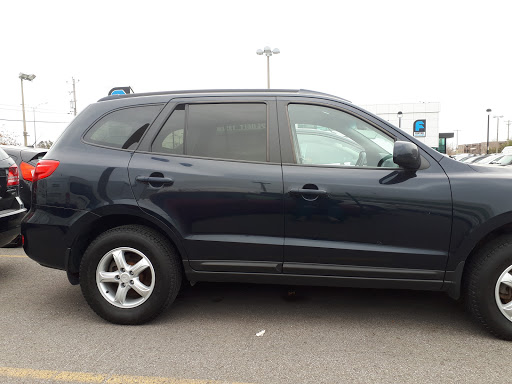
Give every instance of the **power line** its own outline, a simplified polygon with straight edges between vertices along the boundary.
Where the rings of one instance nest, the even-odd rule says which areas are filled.
[[[53,112],[49,110],[37,110],[38,113],[55,114],[63,114],[68,115],[71,113],[67,112]],[[0,107],[0,110],[18,111],[22,111],[22,109],[20,108],[6,108]],[[30,108],[32,107],[27,107]]]
[[[64,123],[69,124],[70,122],[71,121],[66,122],[60,121],[43,121],[35,120],[29,121],[31,120],[26,120],[26,122],[46,123]],[[0,118],[0,120],[4,121],[17,122],[21,122],[24,120],[14,119],[4,119]]]
[[[425,112],[421,111],[423,112],[403,112],[404,116],[406,114],[430,114],[441,113],[438,111],[429,111]],[[380,112],[377,114],[378,113],[374,113],[379,116],[382,115],[395,115],[398,113],[396,112]]]

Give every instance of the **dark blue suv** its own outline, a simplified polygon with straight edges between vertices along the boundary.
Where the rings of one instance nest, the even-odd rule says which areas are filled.
[[[444,156],[378,117],[338,97],[305,90],[242,90],[238,91],[187,91],[109,96],[86,108],[71,124],[35,169],[31,210],[22,224],[25,252],[42,265],[67,271],[71,284],[80,284],[87,302],[103,319],[120,324],[139,324],[153,319],[174,300],[183,281],[244,282],[414,289],[444,291],[454,298],[464,297],[475,317],[497,336],[512,339],[512,182],[511,169],[462,164]]]

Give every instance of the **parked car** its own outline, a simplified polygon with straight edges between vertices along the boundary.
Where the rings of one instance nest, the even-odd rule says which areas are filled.
[[[453,160],[454,159],[458,161],[462,161],[461,160],[469,157],[473,155],[472,154],[466,153],[461,153],[463,154],[458,154],[450,156]]]
[[[22,202],[18,195],[19,183],[19,179],[18,168],[16,164],[6,152],[0,148],[0,248],[13,241],[20,233],[21,221],[26,212]]]
[[[32,174],[39,159],[41,159],[46,153],[48,149],[14,146],[0,146],[16,163],[18,167],[20,183],[19,188],[20,189],[19,194],[26,208],[30,210],[31,202]]]
[[[484,158],[479,159],[472,163],[480,165],[487,164],[491,163],[491,162],[499,159],[505,155],[501,153],[497,153],[499,154],[490,154]]]
[[[479,155],[472,154],[468,156],[461,159],[460,162],[466,163],[469,162],[474,159],[478,156],[481,156]]]
[[[183,281],[240,282],[415,289],[445,291],[453,298],[463,297],[477,320],[498,337],[512,339],[512,200],[508,198],[512,185],[512,170],[506,167],[485,167],[453,161],[387,122],[339,97],[303,90],[245,90],[168,92],[109,96],[86,108],[71,124],[34,169],[32,206],[22,225],[25,253],[42,265],[66,271],[71,284],[80,284],[85,299],[95,312],[108,321],[121,324],[139,324],[151,320],[173,302]]]
[[[465,162],[467,164],[477,163],[479,161],[484,160],[491,155],[485,154],[481,155],[479,155],[471,157],[467,159],[464,159],[463,162]]]
[[[489,163],[489,165],[507,166],[512,164],[512,154],[508,154],[510,155],[505,155]]]

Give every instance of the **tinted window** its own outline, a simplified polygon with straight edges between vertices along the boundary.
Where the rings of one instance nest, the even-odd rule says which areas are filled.
[[[184,138],[185,116],[185,105],[178,105],[172,113],[153,142],[152,151],[157,152],[173,154],[184,154]]]
[[[185,136],[185,154],[195,156],[225,159],[256,161],[267,161],[267,113],[265,104],[234,104],[193,104],[188,106],[188,118]]]
[[[297,129],[296,132],[301,156],[300,163],[307,164],[342,165],[352,165],[356,163],[360,152],[362,148],[354,142],[349,139],[345,139],[336,135],[324,134],[315,130]]]
[[[163,107],[160,105],[157,106],[146,106],[134,107],[115,111],[101,118],[86,134],[85,140],[92,143],[112,147],[126,149],[134,149],[146,130]]]
[[[316,105],[290,104],[288,108],[295,154],[296,162],[300,164],[331,165],[369,167],[398,167],[392,160],[393,154],[394,139],[368,123],[350,114],[334,109]]]

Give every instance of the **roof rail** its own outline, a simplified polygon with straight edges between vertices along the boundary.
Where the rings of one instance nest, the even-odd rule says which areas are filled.
[[[102,98],[97,101],[112,100],[114,99],[125,98],[147,96],[168,95],[179,94],[188,94],[211,93],[260,93],[268,92],[277,93],[297,93],[300,91],[296,89],[201,89],[197,90],[189,90],[167,91],[163,91],[143,93],[137,93],[121,95],[110,95]]]
[[[338,96],[326,93],[310,90],[305,89],[301,89],[297,92],[303,94],[309,94],[321,96],[327,96],[329,97],[338,99],[347,102],[351,103],[349,100],[342,98]]]
[[[120,95],[109,95],[98,100],[98,102],[117,99],[125,98],[149,96],[169,95],[180,94],[189,94],[212,93],[287,93],[306,94],[322,96],[327,96],[341,100],[348,101],[337,96],[325,93],[303,89],[204,89],[200,90],[189,90],[169,91],[165,91],[141,93],[136,93]]]

